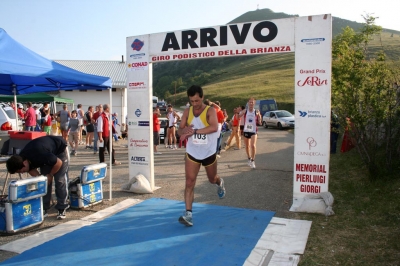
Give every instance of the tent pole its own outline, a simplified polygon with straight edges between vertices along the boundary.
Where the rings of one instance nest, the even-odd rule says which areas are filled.
[[[109,100],[110,102],[109,107],[110,105],[109,114],[109,130],[110,134],[109,138],[110,151],[109,151],[110,169],[110,181],[109,190],[110,190],[109,197],[110,202],[112,199],[112,159],[113,141],[112,124],[113,124],[112,117],[112,88],[109,88]]]
[[[19,131],[18,124],[18,110],[17,112],[18,108],[17,104],[16,91],[16,85],[14,84],[11,86],[13,87],[14,99],[14,108],[16,119],[15,118],[16,124],[15,131]]]

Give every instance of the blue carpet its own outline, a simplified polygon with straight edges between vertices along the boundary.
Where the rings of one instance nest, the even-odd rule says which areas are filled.
[[[45,243],[1,263],[1,265],[101,265],[221,265],[242,265],[268,225],[273,216],[274,212],[201,204],[194,203],[193,211],[194,227],[186,227],[178,222],[178,218],[184,211],[184,202],[155,198],[142,202],[90,226],[84,227]]]

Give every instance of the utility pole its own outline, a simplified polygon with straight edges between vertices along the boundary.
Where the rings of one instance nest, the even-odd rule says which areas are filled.
[[[176,104],[176,89],[177,81],[174,82],[175,85],[174,88],[175,86],[174,90],[175,88],[174,95],[174,107]]]

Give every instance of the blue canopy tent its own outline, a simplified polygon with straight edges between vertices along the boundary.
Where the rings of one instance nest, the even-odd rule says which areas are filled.
[[[4,29],[0,28],[0,95],[14,95],[14,102],[16,107],[17,101],[17,95],[29,94],[33,93],[65,90],[82,89],[86,90],[97,89],[109,89],[110,93],[110,103],[112,102],[111,96],[112,80],[108,77],[98,76],[84,73],[67,67],[45,58],[30,50],[13,39],[8,35]],[[111,155],[110,157],[110,166],[111,164]],[[18,116],[16,110],[16,118]],[[110,199],[111,197],[111,190],[110,191]],[[110,178],[112,181],[112,174]]]
[[[13,39],[6,33],[4,29],[0,28],[0,95],[14,95],[14,101],[16,105],[16,95],[53,91],[77,89],[107,89],[112,87],[112,83],[111,78],[87,74],[67,67],[45,58],[28,49]]]

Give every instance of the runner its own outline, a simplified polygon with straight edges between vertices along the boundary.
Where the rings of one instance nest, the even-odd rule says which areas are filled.
[[[179,115],[174,111],[172,105],[168,105],[166,118],[167,116],[168,122],[167,139],[170,144],[169,148],[175,150],[177,150],[177,146],[176,129],[176,125],[177,123],[180,119]]]
[[[185,139],[188,138],[185,161],[185,171],[186,181],[184,194],[186,211],[185,210],[184,215],[179,218],[179,222],[187,226],[193,226],[192,207],[194,199],[194,189],[198,173],[202,164],[205,168],[209,182],[218,186],[218,195],[221,199],[225,197],[225,191],[223,179],[217,175],[217,169],[216,148],[218,136],[218,122],[215,109],[203,103],[203,89],[199,86],[193,85],[186,91],[191,104],[190,108],[184,110],[178,132],[181,138]]]
[[[258,131],[257,125],[259,125],[261,120],[261,116],[259,110],[254,109],[255,102],[255,98],[251,97],[248,102],[248,109],[243,112],[239,115],[244,117],[244,127],[243,132],[246,151],[248,159],[248,164],[251,168],[255,169],[256,168],[254,160],[256,155],[256,153],[257,129]]]

